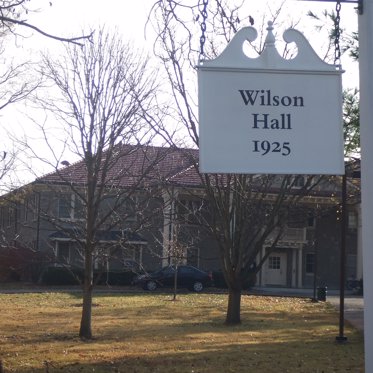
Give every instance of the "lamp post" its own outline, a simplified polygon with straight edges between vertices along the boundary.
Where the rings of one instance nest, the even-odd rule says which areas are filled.
[[[336,338],[337,343],[343,343],[347,342],[347,338],[344,334],[344,309],[345,287],[345,274],[346,252],[346,244],[347,222],[347,175],[345,169],[345,173],[342,177],[342,186],[341,207],[342,211],[341,216],[341,240],[340,263],[340,297],[339,320],[339,334]]]
[[[373,134],[373,127],[372,123],[373,113],[373,76],[372,72],[373,60],[373,0],[339,0],[343,3],[356,3],[358,11],[359,53],[360,95],[360,124],[361,146],[361,183],[362,229],[362,237],[363,257],[364,265],[363,269],[364,289],[364,319],[365,371],[369,373],[373,372],[373,326],[373,272],[371,268],[373,264],[373,252],[372,248],[373,236],[373,196],[371,191],[373,190],[373,175],[372,171],[373,159],[373,148],[372,144]],[[334,1],[332,0],[305,0],[308,1]]]

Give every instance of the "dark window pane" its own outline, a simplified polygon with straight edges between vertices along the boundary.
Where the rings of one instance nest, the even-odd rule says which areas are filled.
[[[313,253],[309,253],[307,254],[306,255],[306,273],[314,273],[315,261],[315,254]]]

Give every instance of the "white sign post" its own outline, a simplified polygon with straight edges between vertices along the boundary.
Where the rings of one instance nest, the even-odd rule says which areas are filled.
[[[241,29],[234,37],[222,54],[214,60],[204,61],[198,66],[200,138],[200,172],[205,173],[299,174],[344,174],[342,122],[342,94],[341,71],[321,60],[301,33],[292,29],[285,31],[284,41],[297,43],[298,53],[294,58],[288,60],[281,57],[276,50],[272,24],[269,22],[265,48],[258,58],[250,58],[243,53],[243,46],[246,40],[254,41],[257,35],[256,29],[249,27]]]
[[[362,200],[362,235],[363,257],[364,305],[365,367],[365,373],[373,373],[373,270],[373,231],[372,227],[373,217],[373,77],[372,73],[373,59],[373,0],[364,0],[364,7],[363,12],[359,17],[359,61],[360,83],[360,128],[361,134]]]

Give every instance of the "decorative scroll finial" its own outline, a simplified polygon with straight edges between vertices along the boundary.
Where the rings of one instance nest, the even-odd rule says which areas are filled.
[[[275,45],[276,40],[274,35],[273,32],[273,23],[272,21],[268,21],[268,26],[266,30],[268,31],[265,41],[266,46],[269,47],[274,47]]]
[[[252,27],[245,27],[238,31],[227,46],[219,56],[211,60],[203,60],[199,66],[201,68],[209,68],[214,67],[228,69],[265,69],[267,70],[276,69],[304,71],[304,70],[325,71],[336,71],[336,66],[328,64],[318,56],[302,33],[294,29],[289,29],[284,32],[283,37],[284,41],[288,43],[295,42],[297,49],[297,54],[288,60],[278,53],[276,46],[276,38],[273,32],[274,29],[272,21],[268,21],[267,32],[263,51],[256,57],[252,58],[244,53],[244,44],[248,42],[253,43],[256,39],[258,34],[256,29]]]

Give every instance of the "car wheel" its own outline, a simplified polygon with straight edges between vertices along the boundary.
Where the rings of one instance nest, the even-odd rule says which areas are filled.
[[[146,290],[152,291],[156,290],[157,286],[157,283],[156,282],[151,280],[152,281],[147,281],[146,286]]]
[[[201,292],[203,290],[203,286],[202,282],[196,281],[195,283],[194,281],[193,287],[193,291],[197,292]]]

